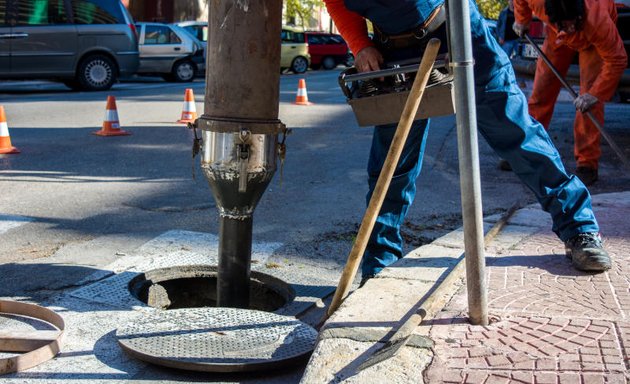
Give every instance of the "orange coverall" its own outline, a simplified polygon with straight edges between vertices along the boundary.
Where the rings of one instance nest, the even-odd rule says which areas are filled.
[[[525,25],[529,24],[533,14],[545,23],[547,35],[544,41],[542,50],[561,75],[565,76],[576,52],[579,52],[580,84],[580,94],[588,93],[600,100],[589,110],[603,127],[604,121],[604,102],[611,99],[627,64],[627,57],[622,40],[616,27],[617,13],[614,2],[610,0],[584,0],[585,14],[581,29],[571,35],[558,30],[557,26],[550,23],[544,9],[544,0],[514,0],[514,9],[516,22]],[[528,102],[530,114],[548,129],[561,84],[546,64],[539,58],[537,63],[532,94]],[[597,169],[601,152],[599,131],[586,114],[576,111],[574,126],[574,155],[578,166]]]

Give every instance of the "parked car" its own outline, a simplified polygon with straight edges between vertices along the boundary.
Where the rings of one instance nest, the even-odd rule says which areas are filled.
[[[511,62],[518,77],[525,78],[533,78],[535,73],[536,65],[536,61],[538,57],[538,53],[533,46],[523,39],[519,43],[516,49],[516,54],[512,57]],[[618,16],[617,27],[619,32],[624,43],[625,49],[630,57],[630,6],[618,2],[617,7]],[[617,94],[621,102],[630,100],[630,60],[628,66],[624,72],[617,89]],[[529,35],[538,46],[542,48],[542,44],[545,36],[545,29],[543,23],[537,19],[533,19],[530,25]],[[565,78],[569,84],[579,86],[579,70],[578,55],[576,55],[574,63],[570,67]]]
[[[175,23],[174,24],[184,29],[200,41],[201,41],[205,49],[207,44],[208,34],[208,23],[203,21],[183,21]]]
[[[132,75],[137,70],[139,62],[138,44],[136,32],[132,17],[119,0],[51,0],[43,2],[36,0],[0,0],[0,79],[48,79],[61,81],[72,89],[96,91],[109,89],[120,76]]]
[[[348,66],[353,65],[353,56],[349,49],[347,44],[340,35],[323,32],[313,31],[306,31],[305,35],[308,45],[309,53],[311,57],[311,69],[317,69],[322,68],[329,70],[334,68],[341,64]]]
[[[166,81],[187,82],[192,81],[199,72],[205,70],[205,58],[204,49],[200,42],[180,27],[171,24],[141,22],[136,24],[139,35],[140,65],[137,72],[141,75],[161,75]]]
[[[306,72],[310,64],[311,58],[309,52],[309,47],[304,32],[294,28],[283,25],[281,33],[281,70],[285,70],[288,69],[297,74]]]

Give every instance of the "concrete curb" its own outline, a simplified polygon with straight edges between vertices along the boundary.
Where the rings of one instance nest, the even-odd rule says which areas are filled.
[[[429,305],[438,312],[464,284],[465,268],[453,271],[464,254],[463,229],[459,228],[429,244],[416,249],[369,281],[361,288],[353,292],[323,327],[318,343],[305,371],[301,383],[381,383],[385,382],[408,383],[422,382],[423,373],[433,359],[432,344],[427,338],[426,328],[418,327],[412,341],[394,357],[359,373],[356,368],[389,339],[399,326],[413,314],[436,287],[453,273],[451,286],[442,290],[444,295]],[[534,204],[517,211],[487,249],[486,253],[499,253],[544,228],[551,228],[551,219]],[[484,233],[488,231],[500,216],[495,215],[484,218]]]

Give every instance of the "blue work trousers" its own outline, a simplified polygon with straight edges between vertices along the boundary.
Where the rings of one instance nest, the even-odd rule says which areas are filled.
[[[559,154],[542,125],[529,115],[526,98],[518,86],[509,59],[486,27],[474,2],[470,1],[472,41],[473,48],[477,123],[479,132],[499,156],[509,162],[514,172],[533,192],[544,210],[550,213],[553,221],[552,229],[563,242],[581,232],[598,232],[599,228],[592,210],[590,194],[582,182],[576,177],[566,173]],[[376,274],[388,265],[402,257],[403,244],[400,229],[416,193],[416,180],[420,173],[429,125],[429,120],[417,120],[413,125],[367,246],[362,267],[363,276]],[[369,190],[366,200],[370,199],[396,129],[396,124],[375,126],[368,165]]]

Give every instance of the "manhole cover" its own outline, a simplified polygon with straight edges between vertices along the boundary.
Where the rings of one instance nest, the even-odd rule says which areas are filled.
[[[141,360],[168,367],[197,371],[226,372],[253,371],[274,368],[296,362],[304,358],[313,350],[317,336],[316,330],[294,318],[261,311],[220,307],[222,308],[193,308],[154,312],[122,328],[117,330],[117,338],[123,349],[133,356]]]

